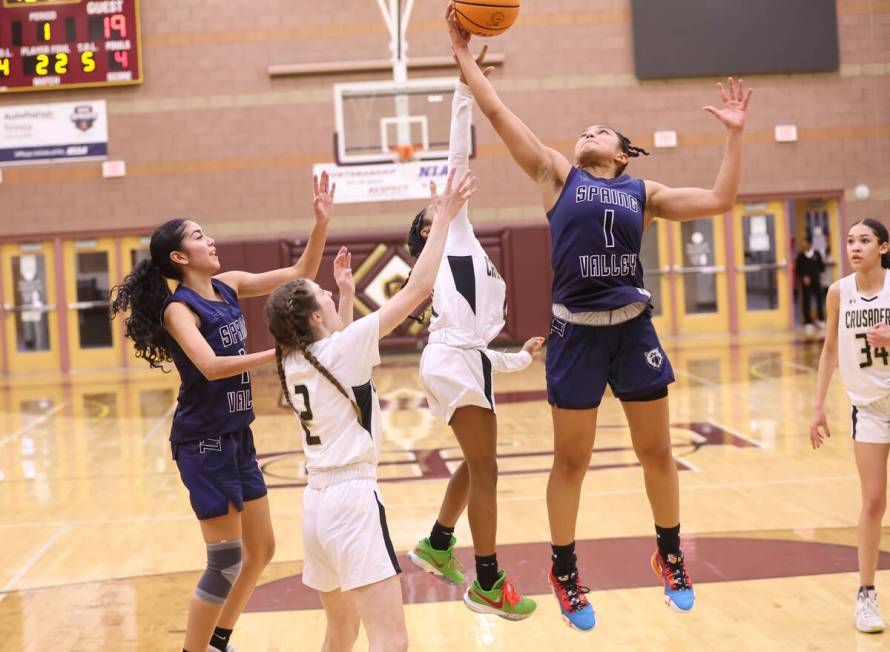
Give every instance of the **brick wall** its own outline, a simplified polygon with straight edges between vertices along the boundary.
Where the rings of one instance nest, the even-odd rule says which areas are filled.
[[[174,215],[192,216],[218,238],[231,240],[306,235],[311,222],[311,164],[332,159],[333,111],[330,86],[333,82],[384,77],[369,75],[270,79],[267,65],[388,57],[388,39],[375,2],[364,0],[311,3],[304,0],[267,0],[263,3],[234,3],[221,0],[153,0],[141,3],[146,84],[128,88],[19,94],[2,98],[3,105],[102,98],[109,101],[111,157],[127,160],[127,178],[103,180],[97,163],[5,169],[0,191],[0,236],[131,228],[148,229]],[[640,83],[633,76],[629,0],[550,0],[527,3],[519,22],[507,35],[489,41],[492,51],[506,54],[506,65],[492,77],[504,100],[549,144],[569,154],[576,134],[590,123],[610,123],[645,147],[656,129],[677,129],[681,147],[633,162],[629,172],[669,184],[710,185],[721,159],[722,128],[699,107],[717,100],[711,79]],[[745,195],[838,190],[847,192],[846,219],[870,215],[890,219],[890,1],[838,0],[841,67],[839,74],[775,75],[748,79],[754,89],[742,190]],[[479,156],[473,164],[482,184],[471,211],[477,225],[540,221],[543,215],[534,186],[522,175],[481,115],[477,115]],[[334,233],[404,228],[417,208],[414,202],[341,206],[333,226]],[[417,2],[409,33],[412,56],[447,55],[441,2]],[[795,144],[775,144],[771,137],[774,124],[797,123],[800,140]],[[851,189],[861,182],[872,188],[869,201],[857,200]]]

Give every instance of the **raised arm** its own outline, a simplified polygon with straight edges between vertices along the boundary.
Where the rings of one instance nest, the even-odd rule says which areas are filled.
[[[731,210],[736,200],[741,173],[743,134],[747,110],[752,90],[745,92],[743,79],[736,83],[729,77],[729,95],[718,82],[719,91],[723,102],[722,110],[708,105],[703,109],[712,114],[726,127],[727,133],[724,156],[712,189],[690,188],[671,188],[653,181],[645,180],[647,197],[645,224],[657,217],[675,221],[680,221],[725,213]]]
[[[216,278],[233,288],[240,298],[245,298],[270,294],[283,283],[300,278],[315,279],[321,262],[326,240],[328,223],[334,211],[334,196],[336,184],[329,185],[328,173],[323,172],[320,181],[317,176],[313,176],[313,205],[315,221],[306,246],[297,262],[291,266],[262,273],[253,273],[241,271],[232,271],[219,274]]]
[[[339,251],[334,261],[334,277],[339,291],[338,306],[338,313],[343,329],[353,322],[355,289],[351,265],[351,254],[344,245]]]
[[[450,4],[447,19],[452,45],[452,51],[460,67],[462,76],[472,91],[477,104],[507,147],[512,157],[528,176],[538,184],[545,206],[548,210],[555,201],[571,168],[571,164],[561,153],[544,145],[530,129],[505,105],[484,73],[475,62],[469,50],[469,35],[458,23]]]
[[[826,302],[827,320],[824,342],[818,365],[816,392],[813,417],[810,428],[810,437],[813,448],[819,448],[822,444],[825,437],[831,437],[824,409],[824,405],[831,379],[838,362],[837,338],[839,317],[840,293],[839,282],[834,282],[829,289]]]
[[[431,212],[432,225],[425,245],[412,270],[408,281],[403,288],[378,311],[380,339],[390,332],[402,322],[429,296],[433,288],[443,253],[449,225],[476,189],[475,178],[470,171],[465,172],[458,183],[454,184],[455,172],[451,170],[445,187],[441,195],[437,194],[435,183],[430,182],[432,207]]]
[[[233,356],[217,356],[199,330],[196,316],[185,304],[174,302],[169,304],[164,313],[164,328],[175,340],[189,359],[209,382],[238,375],[274,361],[276,353],[272,349],[257,353]]]

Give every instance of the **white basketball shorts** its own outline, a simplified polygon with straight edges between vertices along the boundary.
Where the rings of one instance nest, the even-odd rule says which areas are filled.
[[[495,405],[492,386],[492,364],[482,351],[475,349],[465,349],[442,344],[432,343],[427,345],[422,354],[420,365],[420,378],[431,412],[448,424],[451,420],[456,409],[466,406],[478,406],[495,411]]]
[[[857,442],[886,444],[890,443],[890,397],[886,397],[864,406],[853,406],[851,415],[852,437]]]
[[[374,465],[359,464],[310,477],[303,496],[303,531],[304,553],[303,584],[322,593],[336,590],[347,591],[384,580],[401,572],[389,534],[384,508],[376,482]]]

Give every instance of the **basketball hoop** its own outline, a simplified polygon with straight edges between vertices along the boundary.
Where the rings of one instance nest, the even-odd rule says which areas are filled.
[[[395,156],[393,161],[404,163],[415,160],[415,152],[420,151],[423,147],[419,144],[406,144],[400,145],[390,146],[390,150]]]

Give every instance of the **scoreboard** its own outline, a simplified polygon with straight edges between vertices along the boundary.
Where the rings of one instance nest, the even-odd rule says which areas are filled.
[[[139,13],[139,0],[0,0],[0,93],[133,84],[142,83]]]

